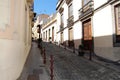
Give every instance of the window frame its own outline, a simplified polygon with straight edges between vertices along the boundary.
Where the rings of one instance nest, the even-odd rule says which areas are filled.
[[[120,21],[118,21],[118,17],[119,19],[120,17],[117,16],[119,11],[120,14],[120,11],[116,10],[119,6],[120,9],[120,3],[115,5],[114,6],[114,15],[115,27],[114,26],[115,30],[114,29],[115,33],[113,35],[113,46],[116,47],[120,47],[120,41],[118,42],[117,43],[116,39],[118,35],[117,36],[117,31],[118,25],[120,28]],[[119,35],[120,37],[120,34]]]

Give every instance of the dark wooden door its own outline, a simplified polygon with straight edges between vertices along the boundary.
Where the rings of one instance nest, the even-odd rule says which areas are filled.
[[[54,41],[54,27],[52,27],[52,41]]]
[[[91,20],[86,20],[88,21],[83,22],[83,44],[86,50],[91,50],[93,45],[92,33],[91,26]]]

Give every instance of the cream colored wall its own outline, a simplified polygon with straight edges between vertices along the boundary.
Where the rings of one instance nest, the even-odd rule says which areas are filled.
[[[19,77],[24,65],[27,56],[31,46],[31,27],[28,22],[29,22],[29,15],[26,16],[28,17],[25,17],[25,1],[23,0],[2,0],[2,4],[0,4],[1,7],[2,5],[2,8],[0,8],[1,13],[3,12],[5,12],[1,15],[0,13],[0,16],[3,18],[0,18],[0,49],[0,80],[15,80]],[[27,15],[29,10],[27,6]],[[27,23],[25,23],[25,20],[27,20]],[[4,29],[4,30],[2,29],[3,27]],[[27,29],[27,32],[24,31],[26,31]],[[7,20],[6,18],[7,16]],[[26,19],[24,18],[28,18]],[[26,30],[25,29],[26,26]],[[26,36],[26,40],[25,38]],[[10,12],[7,12],[8,11]],[[5,13],[6,12],[8,13]]]
[[[113,29],[112,16],[112,10],[111,5],[108,6],[94,13],[93,20],[93,26],[94,42],[94,47],[95,53],[99,56],[103,57],[110,60],[116,61],[120,59],[120,54],[118,58],[118,53],[117,53],[118,51],[119,53],[118,48],[113,47],[113,31],[114,33]],[[116,54],[115,52],[116,51]]]

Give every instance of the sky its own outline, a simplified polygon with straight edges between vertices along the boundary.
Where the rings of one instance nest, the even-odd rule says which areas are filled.
[[[50,15],[56,12],[56,5],[58,0],[34,0],[34,12],[36,12],[38,14],[46,14]]]

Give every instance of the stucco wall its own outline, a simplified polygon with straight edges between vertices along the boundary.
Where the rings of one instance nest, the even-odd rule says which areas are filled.
[[[26,60],[26,58],[30,50],[31,44],[31,26],[29,24],[29,11],[28,6],[26,6],[27,10],[25,13],[25,6],[26,4],[24,0],[2,0],[2,4],[1,3],[0,6],[2,5],[2,8],[0,8],[0,10],[1,12],[5,10],[7,11],[7,10],[10,12],[7,12],[1,15],[0,16],[2,16],[2,18],[0,18],[1,24],[0,22],[0,80],[16,80],[19,76],[21,72],[23,67]],[[1,25],[2,24],[8,24],[6,25]],[[6,19],[6,16],[8,18]],[[4,30],[2,29],[3,27],[4,29]],[[9,21],[5,21],[7,20],[8,20]],[[27,16],[26,14],[27,12]],[[26,20],[26,24],[25,22]]]
[[[53,38],[52,37],[52,29],[54,26],[54,41],[58,40],[56,39],[57,37],[56,32],[57,34],[57,22],[56,20],[53,24],[51,21],[52,24],[48,26],[44,29],[42,29],[42,36],[45,31],[45,37],[46,39],[46,32],[47,30],[47,42],[49,42],[49,37]],[[50,37],[49,34],[49,28],[50,30]],[[45,40],[45,41],[46,41],[46,40]]]
[[[82,6],[82,0],[73,0],[73,9],[74,21],[78,20],[79,18],[79,10]]]
[[[80,21],[76,23],[75,22],[73,29],[73,36],[75,44],[75,48],[78,49],[78,47],[81,43],[82,35],[82,25]]]
[[[94,13],[93,20],[93,26],[94,42],[94,46],[95,54],[104,58],[115,61],[118,60],[119,60],[120,56],[120,54],[118,58],[116,55],[118,55],[117,51],[115,50],[119,50],[117,49],[119,48],[113,47],[113,29],[112,16],[112,12],[111,5],[110,5],[106,7],[101,9]],[[116,51],[116,53],[114,52]]]
[[[65,2],[63,5],[64,10],[63,13],[64,20],[63,18],[64,27],[68,26],[67,25],[68,13],[68,6]]]
[[[108,1],[110,0],[94,0],[94,9],[98,8],[99,7]]]

